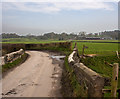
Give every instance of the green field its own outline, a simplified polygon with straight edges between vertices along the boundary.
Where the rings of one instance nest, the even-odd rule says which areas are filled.
[[[92,69],[101,74],[104,76],[112,77],[111,76],[111,67],[105,64],[104,61],[106,61],[112,64],[116,62],[119,63],[120,63],[120,61],[117,57],[116,55],[116,51],[118,51],[119,50],[118,45],[118,43],[99,43],[83,42],[77,42],[77,47],[80,55],[81,55],[83,47],[84,44],[85,46],[89,47],[85,49],[85,54],[96,54],[98,55],[92,58],[88,57],[88,58],[82,60],[86,65],[87,66]],[[75,42],[72,44],[72,49],[74,48]]]
[[[82,41],[87,42],[120,42],[117,40],[73,40],[79,42],[84,42]]]
[[[118,43],[99,43],[85,42],[77,42],[77,47],[81,55],[83,47],[83,45],[84,45],[88,47],[88,48],[85,49],[85,54],[97,54],[102,55],[106,54],[107,55],[112,55],[117,53],[115,51],[119,50],[118,47]],[[75,42],[74,42],[72,46],[72,48],[74,48]]]
[[[32,39],[24,38],[12,38],[8,39],[2,39],[2,43],[14,43],[14,44],[18,43],[31,44],[35,44],[44,43],[48,43],[61,42],[65,42],[65,41],[51,40],[39,40],[31,38]]]
[[[58,40],[39,40],[32,38],[27,39],[29,38],[9,38],[7,39],[2,39],[2,43],[45,43],[58,42],[66,42],[64,41],[59,40],[61,41]],[[75,41],[82,42],[118,42],[118,40],[73,40],[75,43]],[[69,41],[71,40],[66,40]]]

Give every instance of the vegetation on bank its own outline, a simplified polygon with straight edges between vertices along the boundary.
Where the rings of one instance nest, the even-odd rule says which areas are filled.
[[[116,55],[104,56],[106,55],[102,56],[96,56],[92,58],[89,57],[85,59],[80,60],[85,64],[85,67],[86,65],[89,69],[90,68],[101,75],[102,76],[106,78],[106,77],[112,79],[112,73],[113,67],[112,67],[108,65],[110,64],[116,63],[119,63],[120,65],[120,59],[118,59]],[[120,87],[120,68],[119,70],[118,85],[118,90]],[[108,97],[111,95],[108,93],[103,94],[106,96],[104,97]],[[111,89],[111,86],[107,86],[104,88]],[[105,64],[107,63],[106,62],[108,63],[110,63],[109,64]]]
[[[22,63],[27,59],[28,55],[29,54],[24,53],[21,57],[11,63],[8,63],[2,66],[2,71],[3,73],[9,70],[10,69],[15,68],[13,67],[17,66]]]
[[[49,43],[41,44],[43,43],[39,44],[2,44],[2,55],[4,55],[4,54],[19,50],[19,49],[23,48],[21,49],[28,50],[43,50],[52,51],[56,51],[57,53],[57,51],[61,52],[65,52],[71,50],[71,45],[72,47],[71,42],[59,42],[57,43]]]
[[[62,79],[62,91],[63,89],[62,93],[63,97],[79,97],[84,96],[82,97],[87,97],[86,94],[86,92],[82,89],[85,89],[81,87],[83,86],[80,86],[79,82],[77,81],[76,76],[73,72],[72,68],[69,66],[68,61],[68,56],[70,53],[66,56],[64,64],[64,69]]]
[[[97,54],[97,56],[91,58],[89,57],[85,59],[82,59],[81,62],[83,62],[86,66],[90,68],[104,77],[112,78],[112,67],[105,63],[105,61],[111,64],[115,63],[119,63],[120,65],[120,61],[117,57],[116,52],[118,49],[119,51],[118,46],[120,44],[116,43],[100,43],[84,42],[77,42],[77,45],[80,56],[81,55],[83,47],[83,45],[84,45],[88,47],[89,48],[85,49],[85,54]],[[75,75],[70,67],[69,67],[67,58],[66,56],[65,63],[65,70],[66,70],[63,76],[63,89],[65,90],[66,88],[71,91],[70,92],[64,91],[66,92],[62,94],[65,96],[70,97],[72,96],[73,97],[80,97],[81,95],[84,96],[84,93],[81,93],[81,89],[82,89],[77,80],[76,79]],[[119,75],[118,88],[120,88],[120,72],[119,70]],[[110,97],[110,93],[107,93],[103,95],[106,97]],[[110,89],[111,89],[111,86],[105,86],[105,88]],[[75,42],[72,45],[72,49],[74,48]],[[67,55],[68,56],[70,53],[67,54]]]

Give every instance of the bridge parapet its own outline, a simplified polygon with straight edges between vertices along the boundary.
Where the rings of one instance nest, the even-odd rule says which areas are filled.
[[[5,56],[0,57],[1,64],[0,65],[6,65],[4,64],[12,62],[19,58],[24,54],[24,50],[22,49],[21,49],[18,51],[7,54],[3,55]]]

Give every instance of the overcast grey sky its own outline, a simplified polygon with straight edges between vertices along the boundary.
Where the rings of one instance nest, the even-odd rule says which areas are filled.
[[[71,33],[69,32],[74,32],[76,33],[81,31],[85,31],[88,33],[93,33],[108,30],[113,30],[118,29],[118,2],[3,2],[2,5],[2,31],[5,32],[15,32],[21,35],[32,34],[39,35],[44,33],[53,32],[51,31],[58,33],[64,32]]]

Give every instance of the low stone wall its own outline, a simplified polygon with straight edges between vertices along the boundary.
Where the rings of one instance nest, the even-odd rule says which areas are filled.
[[[78,53],[76,49],[74,49],[74,51],[69,55],[68,60],[69,64],[72,68],[74,72],[75,76],[76,74],[76,79],[77,79],[81,87],[81,89],[79,90],[83,91],[85,91],[83,92],[87,95],[85,96],[92,97],[103,97],[102,89],[104,88],[104,78],[89,68],[87,67],[82,63],[80,63],[80,58],[78,57]]]
[[[14,61],[20,57],[24,54],[24,50],[22,49],[18,50],[20,51],[13,52],[5,55],[1,57],[0,56],[1,64],[2,65],[6,65],[4,64],[9,63],[13,61]]]

